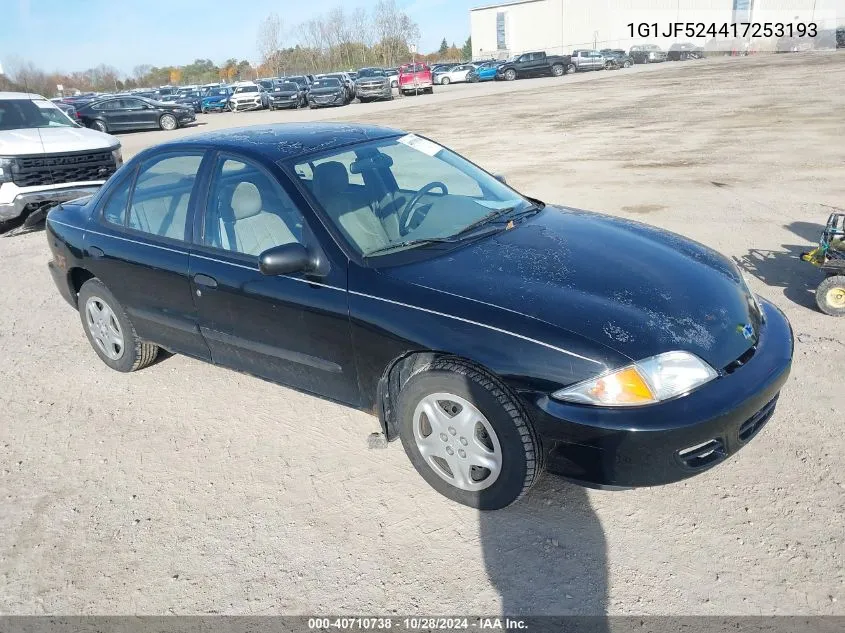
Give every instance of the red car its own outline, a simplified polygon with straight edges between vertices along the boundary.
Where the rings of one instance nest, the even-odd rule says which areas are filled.
[[[411,63],[400,66],[399,71],[399,89],[402,94],[415,94],[420,92],[433,93],[432,72],[428,65],[421,63]]]

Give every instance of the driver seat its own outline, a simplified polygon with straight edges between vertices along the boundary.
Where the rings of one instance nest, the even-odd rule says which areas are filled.
[[[355,200],[349,189],[349,176],[346,168],[342,163],[335,161],[328,161],[315,166],[313,171],[312,192],[329,216],[357,247],[364,253],[390,244],[391,240],[382,223],[369,205]]]

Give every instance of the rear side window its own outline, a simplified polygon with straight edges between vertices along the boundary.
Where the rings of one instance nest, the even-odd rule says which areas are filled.
[[[126,213],[131,185],[134,177],[134,171],[130,172],[118,183],[110,194],[103,208],[103,216],[104,220],[112,224],[124,226],[126,221]]]
[[[203,157],[202,152],[188,154],[172,155],[148,162],[141,167],[132,193],[128,211],[127,226],[134,230],[153,235],[182,241],[186,239],[187,213],[197,174]]]

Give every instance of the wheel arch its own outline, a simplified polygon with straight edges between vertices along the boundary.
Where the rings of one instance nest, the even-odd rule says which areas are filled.
[[[377,384],[375,409],[382,432],[388,441],[392,441],[398,438],[399,434],[396,417],[399,393],[407,381],[417,372],[437,360],[449,359],[471,367],[489,376],[507,389],[502,379],[497,376],[487,368],[475,361],[452,353],[432,350],[417,350],[405,353],[393,359],[387,366]]]
[[[79,292],[83,284],[89,280],[95,278],[95,275],[85,268],[83,267],[72,267],[67,274],[68,285],[70,290],[70,294],[74,301],[78,310],[78,298]]]

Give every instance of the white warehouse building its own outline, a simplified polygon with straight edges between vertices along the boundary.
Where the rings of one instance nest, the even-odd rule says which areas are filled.
[[[767,22],[801,24],[815,22],[822,29],[831,29],[842,23],[845,12],[845,0],[512,0],[470,9],[473,59],[504,58],[527,51],[545,51],[549,54],[565,54],[579,48],[618,48],[627,49],[636,44],[656,44],[665,50],[674,42],[691,42],[701,47],[713,37],[688,37],[682,32],[679,37],[664,37],[672,23],[730,24],[734,22]]]

